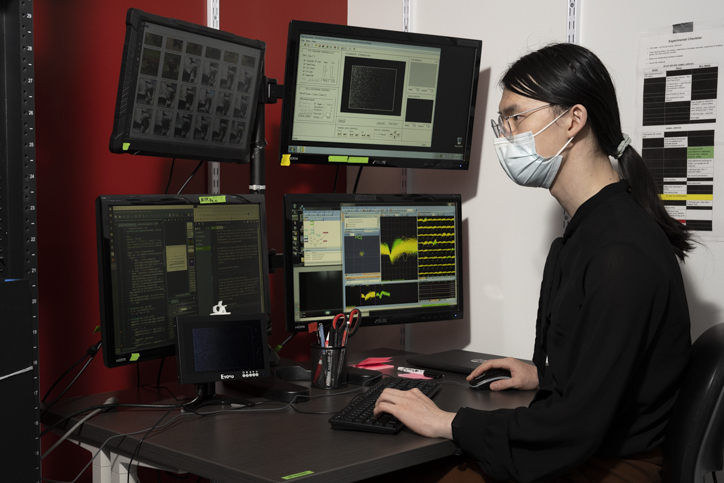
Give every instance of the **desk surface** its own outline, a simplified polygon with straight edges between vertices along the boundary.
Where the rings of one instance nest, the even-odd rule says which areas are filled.
[[[283,482],[285,477],[305,472],[312,472],[292,481],[346,482],[359,480],[450,455],[454,450],[454,444],[449,440],[424,438],[405,428],[396,435],[331,430],[328,420],[333,414],[302,414],[292,409],[272,412],[258,410],[284,407],[284,403],[269,403],[233,412],[204,416],[190,415],[178,418],[171,424],[146,436],[137,459],[179,469],[220,482]],[[111,436],[152,428],[167,410],[149,409],[120,409],[97,415],[84,424],[75,440],[98,445]],[[447,383],[433,399],[441,409],[456,412],[461,406],[485,409],[512,408],[527,405],[533,397],[534,391],[510,391],[499,393],[469,388]],[[73,398],[58,402],[43,418],[45,423],[52,423],[60,417],[103,402],[113,395],[122,403],[174,403],[167,390],[140,388]],[[302,412],[335,412],[341,410],[359,391],[336,395],[360,387],[349,386],[343,390],[327,391],[312,389],[311,396],[326,394],[334,396],[317,398],[295,405]],[[144,433],[113,439],[107,444],[117,453],[132,455]],[[361,354],[352,364],[366,357],[394,356],[394,366],[406,365],[407,352],[379,349]],[[172,389],[176,395],[192,396],[191,386],[177,386]],[[447,373],[443,381],[455,381],[467,384],[463,375]],[[168,421],[182,411],[174,409],[163,421]],[[209,412],[222,408],[216,405],[200,409]],[[390,369],[387,373],[397,375],[396,370]],[[224,388],[227,394],[235,394],[232,390]],[[296,382],[308,386],[309,382]]]

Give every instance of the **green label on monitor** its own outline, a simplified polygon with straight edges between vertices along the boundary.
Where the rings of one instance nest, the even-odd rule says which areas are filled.
[[[198,201],[202,204],[219,203],[226,203],[225,196],[221,195],[223,196],[214,196],[200,197]]]
[[[348,160],[349,163],[366,164],[370,163],[369,162],[369,158],[367,157],[354,157],[350,156]]]
[[[125,151],[129,149],[130,147],[130,143],[123,143],[123,150]]]
[[[140,354],[138,353],[132,353],[130,359],[128,359],[132,362],[133,362],[137,361],[140,357]]]
[[[304,476],[305,476],[315,473],[312,471],[305,471],[299,473],[283,477],[281,478],[284,480],[289,480]]]
[[[348,157],[346,156],[328,156],[328,162],[340,162],[344,163],[348,162]]]

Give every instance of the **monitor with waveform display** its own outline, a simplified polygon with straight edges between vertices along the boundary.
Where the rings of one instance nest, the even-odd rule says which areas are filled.
[[[291,332],[306,330],[309,323],[331,321],[338,313],[356,308],[361,310],[363,326],[460,319],[463,315],[461,224],[461,199],[459,195],[425,195],[287,194],[284,199],[285,221],[285,289],[286,329]]]

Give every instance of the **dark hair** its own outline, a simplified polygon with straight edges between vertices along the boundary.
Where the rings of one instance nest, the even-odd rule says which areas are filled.
[[[621,130],[620,114],[614,85],[607,70],[598,57],[586,48],[573,44],[561,43],[550,45],[524,56],[511,65],[500,81],[501,85],[516,94],[566,108],[578,104],[585,106],[588,114],[588,121],[600,150],[610,156],[616,156],[618,148],[624,137]],[[690,233],[686,226],[670,217],[658,195],[657,185],[644,161],[637,151],[629,145],[618,159],[621,174],[628,180],[633,197],[664,230],[681,261],[693,247]]]

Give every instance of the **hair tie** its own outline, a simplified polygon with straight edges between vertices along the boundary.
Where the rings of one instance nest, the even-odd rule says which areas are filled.
[[[631,139],[627,134],[623,133],[622,132],[623,138],[623,139],[616,149],[616,154],[615,152],[614,157],[615,159],[619,159],[622,155],[625,150],[629,145],[631,143]]]

